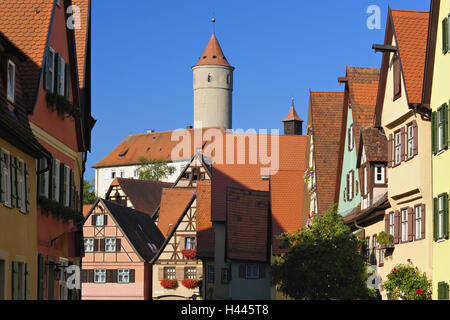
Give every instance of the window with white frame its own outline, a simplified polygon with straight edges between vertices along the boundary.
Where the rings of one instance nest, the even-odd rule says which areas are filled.
[[[350,151],[353,150],[354,144],[354,133],[353,124],[351,124],[348,131],[348,148]]]
[[[84,238],[84,242],[85,252],[94,252],[94,238]]]
[[[414,128],[412,123],[407,126],[407,156],[408,158],[412,158],[414,155]]]
[[[8,61],[7,78],[7,99],[12,102],[14,102],[15,94],[15,76],[16,72],[15,71],[16,67],[14,63],[10,60]]]
[[[195,249],[195,238],[193,237],[186,237],[185,240],[185,249]]]
[[[106,269],[94,269],[94,282],[97,283],[105,283],[106,281]]]
[[[130,277],[129,278],[130,272],[130,270],[128,269],[118,269],[118,283],[129,283]]]
[[[62,58],[60,58],[58,62],[58,76],[59,74],[58,81],[59,81],[58,86],[58,91],[57,93],[62,96],[64,96],[65,92],[65,69],[66,65],[64,59]]]
[[[414,208],[415,212],[415,239],[417,240],[421,239],[422,235],[422,218],[423,220],[422,211],[422,206],[417,206]]]
[[[385,174],[384,165],[377,164],[376,166],[375,164],[375,184],[384,184],[385,182]]]
[[[185,275],[184,275],[186,279],[196,279],[197,277],[196,267],[185,267]]]
[[[366,165],[364,168],[364,194],[365,196],[368,192],[368,173],[367,175],[368,169]]]
[[[11,207],[10,206],[12,205],[11,200],[12,185],[11,182],[11,157],[9,153],[5,150],[2,150],[3,159],[2,159],[1,163],[3,167],[2,169],[3,171],[2,180],[3,178],[3,186],[4,190],[1,190],[4,194],[3,198],[5,206]]]
[[[444,195],[440,195],[438,198],[438,239],[442,239],[444,236]]]
[[[164,267],[164,279],[176,280],[176,271],[175,267]]]
[[[18,178],[17,176],[18,184],[18,190],[17,188],[19,198],[20,200],[19,206],[19,210],[23,213],[27,212],[26,211],[26,188],[25,173],[25,169],[24,162],[20,160],[19,159],[18,166]]]
[[[116,250],[116,238],[105,238],[105,252],[115,252]]]
[[[103,214],[99,214],[94,217],[96,217],[95,220],[95,226],[104,226],[104,216]]]
[[[70,184],[71,174],[71,170],[69,167],[65,166],[65,176],[64,180],[66,193],[65,192],[65,196],[64,203],[67,208],[68,207],[70,206]]]
[[[348,195],[348,199],[351,200],[353,199],[353,188],[354,176],[353,171],[350,171],[349,174],[349,178]]]
[[[407,242],[408,240],[408,209],[402,209],[401,212],[401,241],[403,242]]]
[[[246,264],[246,278],[249,279],[257,279],[260,277],[259,272],[259,265],[257,264]]]
[[[59,161],[55,159],[54,164],[54,169],[53,167],[54,173],[53,171],[54,177],[54,187],[53,185],[54,193],[54,200],[59,203],[60,197],[60,161]]]
[[[120,178],[125,178],[125,173],[124,169],[121,169],[120,172]]]
[[[444,133],[444,129],[445,113],[444,114],[445,108],[442,107],[437,110],[437,126],[438,130],[437,141],[437,146],[438,146],[437,150],[439,151],[444,149],[444,139],[446,138]]]
[[[390,212],[392,213],[389,213],[389,235],[390,233],[393,237],[394,236],[395,228],[394,230],[395,224],[394,212]]]
[[[394,140],[394,164],[397,165],[401,163],[401,153],[402,143],[401,139],[402,135],[401,136],[401,131],[397,131],[394,135],[395,135]]]

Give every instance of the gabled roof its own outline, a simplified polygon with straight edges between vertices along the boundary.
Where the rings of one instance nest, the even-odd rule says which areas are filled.
[[[282,121],[282,122],[293,121],[299,121],[303,122],[303,121],[298,115],[295,109],[294,105],[292,105],[290,110],[288,114]]]
[[[161,200],[160,208],[159,210],[158,227],[162,234],[167,237],[175,227],[177,222],[182,214],[184,214],[186,210],[190,205],[195,198],[195,188],[175,188],[171,189],[163,189]]]
[[[361,142],[360,147],[358,151],[358,167],[360,166],[362,153],[362,149],[364,148],[366,158],[368,162],[388,162],[388,156],[387,154],[388,150],[388,144],[387,139],[384,133],[382,133],[380,129],[372,127],[362,127],[361,130]]]
[[[196,190],[197,198],[197,254],[202,257],[214,258],[214,229],[211,220],[211,181],[205,180],[203,181],[197,181],[197,192]]]
[[[202,55],[197,62],[196,66],[205,65],[215,65],[230,66],[230,65],[225,57],[218,41],[214,33],[213,33]]]
[[[227,215],[226,220],[227,224],[226,233],[226,258],[236,260],[240,260],[264,262],[268,262],[270,238],[268,237],[269,225],[269,193],[262,191],[247,190],[232,188],[227,188],[226,199],[227,197],[226,208]]]
[[[89,29],[90,0],[72,0],[72,4],[78,6],[80,9],[80,28],[75,30],[76,47],[77,59],[79,82],[80,88],[84,88],[84,81],[85,73],[86,59],[89,53],[87,51],[87,45]]]
[[[135,209],[148,214],[152,215],[159,205],[160,204],[163,188],[170,188],[173,184],[163,182],[142,180],[125,178],[116,178],[112,183],[105,197],[108,198],[115,195],[111,193],[113,186],[119,186],[131,202],[134,208]]]
[[[245,143],[245,157],[240,157],[238,163],[238,155],[236,149],[236,145],[234,153],[235,157],[233,163],[229,164],[225,157],[228,151],[224,147],[224,158],[222,163],[213,163],[212,170],[212,221],[225,221],[226,217],[226,191],[227,187],[264,191],[269,191],[269,181],[262,178],[262,168],[269,168],[271,164],[264,164],[256,149],[252,148],[249,143]],[[305,164],[305,154],[307,137],[299,135],[274,135],[273,138],[278,140],[277,146],[272,146],[272,136],[267,134],[267,156],[276,152],[278,155],[278,161],[277,172],[272,174],[274,177],[278,172],[288,170],[305,172]],[[266,135],[254,134],[233,134],[233,138],[243,137],[243,136],[256,138],[258,140],[262,139]],[[260,151],[266,149],[263,144],[258,143]],[[253,163],[249,153],[256,156]],[[297,183],[304,184],[303,179]]]
[[[346,74],[348,81],[349,96],[353,118],[353,123],[356,151],[359,147],[359,138],[360,128],[364,126],[372,126],[374,120],[376,103],[380,73],[380,69],[374,68],[352,67],[347,67]]]
[[[154,244],[159,250],[166,239],[164,237],[148,214],[139,211],[134,209],[122,206],[114,202],[102,199],[99,199],[92,208],[88,216],[85,220],[86,221],[99,201],[101,201],[118,225],[131,244],[142,258],[147,262],[151,261],[156,254],[150,249],[150,245]]]
[[[396,36],[400,59],[409,103],[422,103],[422,94],[427,46],[428,31],[429,15],[429,11],[418,11],[391,9],[394,28],[394,32]]]
[[[313,132],[314,146],[314,158],[316,169],[316,180],[318,208],[319,212],[325,212],[335,201],[338,170],[340,146],[342,138],[341,128],[344,120],[343,116],[344,112],[344,92],[310,92],[310,107],[309,114]]]
[[[24,85],[24,90],[27,95],[27,107],[33,103],[36,95],[39,83],[41,68],[43,64],[45,48],[47,44],[52,14],[53,15],[54,1],[50,0],[2,0],[0,3],[0,31],[26,55],[29,59],[20,66],[20,69]]]
[[[375,218],[380,217],[385,215],[385,210],[391,207],[388,198],[388,193],[386,193],[377,198],[375,202],[369,207],[363,210],[358,206],[351,210],[349,214],[343,217],[343,223],[349,225],[356,223],[360,223],[363,221],[367,221]]]
[[[130,135],[103,159],[93,166],[93,168],[112,167],[116,166],[133,165],[137,164],[140,157],[145,157],[150,160],[153,159],[161,159],[171,163],[172,159],[172,152],[174,151],[180,159],[186,161],[191,160],[195,152],[194,135],[196,131],[203,136],[203,132],[210,128],[204,128],[203,131],[197,129],[186,129],[185,133],[188,138],[190,137],[190,150],[184,150],[178,135],[181,131],[174,130],[174,131],[155,132],[143,134],[138,134]],[[223,128],[215,128],[223,131]],[[176,140],[172,142],[172,136]],[[182,151],[186,152],[179,154]]]

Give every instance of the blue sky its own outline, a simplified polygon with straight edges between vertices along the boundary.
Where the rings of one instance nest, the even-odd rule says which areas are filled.
[[[306,121],[309,91],[340,91],[344,89],[337,81],[338,76],[345,76],[345,66],[380,67],[381,54],[375,54],[371,47],[375,43],[383,43],[388,5],[398,9],[429,10],[430,1],[390,0],[354,0],[336,1],[332,0],[314,1],[284,0],[277,1],[235,0],[219,1],[177,0],[163,1],[148,0],[116,1],[93,1],[92,14],[92,53],[93,57],[92,76],[92,101],[93,115],[98,121],[92,133],[92,152],[88,156],[85,179],[94,179],[94,171],[91,167],[109,153],[130,134],[144,133],[148,129],[163,131],[183,128],[193,124],[192,66],[196,64],[212,33],[211,17],[216,17],[215,33],[230,64],[234,66],[233,128],[278,129],[282,132],[281,119],[287,115],[293,96],[298,115]],[[369,15],[365,12],[370,5],[377,5],[381,10],[381,30],[371,30],[365,25]]]

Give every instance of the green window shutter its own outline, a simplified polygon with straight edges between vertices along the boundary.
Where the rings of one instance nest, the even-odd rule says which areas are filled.
[[[448,40],[448,18],[445,18],[442,22],[443,33],[442,31],[443,39],[442,40],[443,46],[443,54],[446,54],[448,51],[448,45],[449,47]]]
[[[50,91],[51,84],[51,80],[50,76],[49,67],[51,63],[50,55],[50,51],[48,47],[47,47],[45,52],[46,56],[45,66],[44,73],[44,88],[46,91]]]
[[[25,194],[23,195],[25,198],[25,209],[26,213],[29,213],[30,206],[29,197],[30,186],[29,185],[29,177],[28,164],[26,163],[24,163],[24,172]]]
[[[437,113],[435,110],[431,115],[432,133],[432,150],[433,154],[436,154],[437,152]]]
[[[449,300],[449,285],[445,282],[439,282],[438,285],[438,300]]]
[[[38,254],[38,300],[43,300],[44,294],[44,258],[42,254]]]
[[[38,195],[43,197],[44,195],[45,197],[45,173],[41,173],[38,178]],[[45,169],[45,160],[46,159],[42,158],[38,160],[38,172],[44,169]]]
[[[4,157],[4,153],[2,149],[0,149],[0,202],[5,202],[5,188],[3,176]]]
[[[448,194],[446,193],[443,198],[444,206],[444,220],[443,225],[444,223],[443,230],[444,238],[448,239],[449,233],[449,209],[448,198]]]
[[[56,198],[56,162],[54,158],[52,158],[51,167],[51,188],[50,186],[51,192],[51,200],[55,200]]]
[[[24,285],[24,300],[29,300],[30,296],[29,284],[30,276],[29,266],[28,264],[24,264],[25,273],[24,276],[25,280]]]
[[[11,181],[11,206],[14,207],[16,206],[17,202],[17,178],[16,163],[16,159],[17,158],[10,156],[10,165],[11,177],[10,175]]]
[[[13,261],[12,264],[12,268],[11,272],[12,276],[11,288],[12,290],[11,300],[18,300],[19,290],[19,280],[18,267],[18,263]]]
[[[73,209],[74,207],[74,175],[72,170],[70,168],[70,186],[69,193],[70,191],[69,202],[69,207]]]
[[[434,233],[434,241],[437,241],[439,236],[439,232],[438,213],[438,198],[434,198],[433,201],[433,215]]]
[[[16,206],[17,208],[21,208],[21,201],[23,196],[21,193],[21,185],[20,187],[19,182],[20,176],[19,178],[20,172],[20,163],[18,158],[15,158],[15,169],[16,173],[15,174],[16,192]]]
[[[57,94],[61,93],[60,92],[61,82],[60,84],[61,72],[61,67],[60,69],[61,63],[61,56],[58,52],[56,55],[55,64],[55,91],[53,91]]]
[[[61,163],[60,164],[60,177],[59,181],[60,187],[60,197],[59,202],[62,204],[64,204],[65,196],[65,164]]]
[[[70,66],[69,64],[65,64],[65,86],[64,95],[67,100],[69,99],[70,87]]]
[[[448,125],[448,109],[449,109],[447,104],[446,103],[443,107],[443,112],[444,116],[443,123],[443,134],[444,136],[442,137],[443,143],[443,148],[446,149],[448,148],[448,134],[449,130]]]

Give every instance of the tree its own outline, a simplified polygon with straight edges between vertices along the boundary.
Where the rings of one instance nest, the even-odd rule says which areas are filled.
[[[138,171],[140,180],[144,180],[159,181],[171,175],[175,171],[175,167],[169,166],[165,160],[155,159],[150,160],[145,157],[140,157],[138,160],[138,166],[139,164]]]
[[[84,179],[83,188],[83,204],[93,204],[97,199],[94,192],[94,184],[89,183],[89,181],[85,180]]]
[[[431,281],[428,280],[426,273],[421,273],[417,267],[414,267],[412,262],[409,258],[406,264],[397,264],[387,276],[387,280],[383,283],[383,287],[390,292],[390,300],[431,300]]]
[[[342,219],[337,213],[337,205],[335,204],[321,217],[311,214],[306,226],[291,234],[285,233],[278,237],[283,240],[283,247],[288,249],[287,253],[277,257],[272,270],[273,279],[283,293],[295,299],[317,300],[340,299],[369,299],[369,294],[366,282],[368,277],[365,261],[359,250],[361,242],[351,232],[350,228],[343,224]]]

